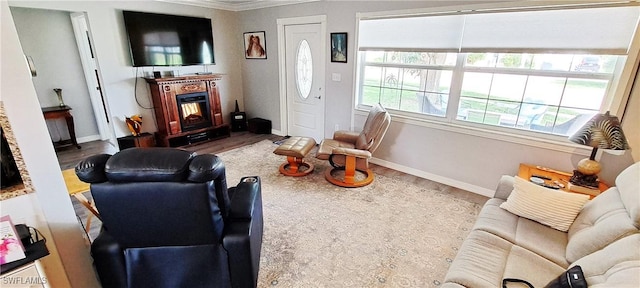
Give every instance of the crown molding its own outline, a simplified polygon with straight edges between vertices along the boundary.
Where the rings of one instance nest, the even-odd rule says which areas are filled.
[[[311,2],[322,1],[320,0],[298,0],[276,1],[263,0],[241,1],[237,3],[233,3],[233,1],[200,0],[154,0],[156,1],[163,2],[186,5],[208,8],[232,11],[236,12],[241,11],[252,10],[280,6],[297,4]]]

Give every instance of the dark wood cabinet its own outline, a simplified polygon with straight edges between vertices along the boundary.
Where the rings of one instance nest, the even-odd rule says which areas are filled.
[[[230,126],[223,122],[219,88],[220,75],[196,75],[167,78],[145,78],[150,88],[158,130],[157,138],[159,146],[172,147],[184,146],[217,139],[230,136]]]
[[[118,145],[120,150],[133,147],[152,147],[156,146],[155,143],[155,138],[153,134],[147,133],[142,133],[137,136],[130,135],[130,136],[121,137],[117,139]]]

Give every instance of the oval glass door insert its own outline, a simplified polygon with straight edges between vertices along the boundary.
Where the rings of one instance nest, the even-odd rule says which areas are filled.
[[[302,40],[299,44],[295,62],[296,76],[296,82],[299,94],[302,98],[307,99],[309,96],[311,91],[313,71],[313,64],[311,52],[309,44],[307,40]]]

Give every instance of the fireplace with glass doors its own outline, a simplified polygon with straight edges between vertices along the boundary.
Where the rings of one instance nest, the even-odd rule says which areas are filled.
[[[221,78],[220,75],[195,75],[171,78],[145,78],[150,87],[158,129],[157,139],[160,146],[173,147],[181,147],[230,136],[230,126],[223,123],[218,83]]]

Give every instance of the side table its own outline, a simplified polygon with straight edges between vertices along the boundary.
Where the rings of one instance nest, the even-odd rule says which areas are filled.
[[[537,175],[547,177],[552,179],[544,181],[547,184],[554,184],[555,181],[557,181],[565,186],[559,189],[567,192],[585,194],[578,192],[569,190],[568,186],[568,182],[572,175],[572,173],[568,172],[560,171],[553,169],[535,165],[521,163],[519,167],[518,176],[528,181],[532,176]],[[610,187],[600,180],[599,187],[600,192],[603,192]],[[596,196],[591,195],[591,199]]]
[[[56,106],[46,107],[42,108],[43,115],[46,121],[48,119],[52,119],[65,118],[67,127],[69,133],[70,139],[65,141],[60,141],[53,144],[57,148],[68,145],[67,141],[69,142],[78,149],[82,148],[77,142],[75,131],[73,116],[71,115],[70,111],[72,108],[66,105],[62,106]]]
[[[153,134],[144,132],[146,133],[141,133],[137,136],[129,136],[121,137],[117,139],[119,148],[121,151],[127,148],[138,147],[155,147],[156,145],[155,138]]]

